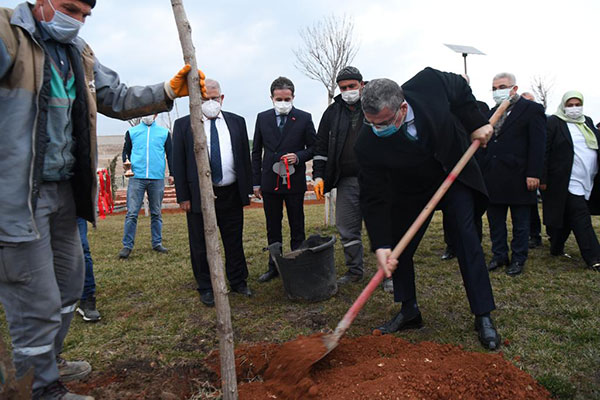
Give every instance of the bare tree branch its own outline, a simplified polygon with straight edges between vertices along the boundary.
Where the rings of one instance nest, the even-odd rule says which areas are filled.
[[[353,32],[354,24],[352,19],[345,16],[330,15],[312,25],[300,30],[299,34],[303,42],[302,46],[293,51],[296,57],[295,67],[311,79],[321,82],[326,88],[328,92],[328,103],[332,102],[336,86],[336,77],[341,69],[351,63],[358,51],[358,46],[353,41]]]
[[[136,126],[140,124],[142,119],[141,117],[138,117],[127,120],[127,121],[131,127],[132,127]]]
[[[545,111],[548,104],[548,99],[552,88],[554,84],[554,80],[543,77],[538,75],[532,78],[532,83],[531,88],[535,96],[538,100],[543,106]]]

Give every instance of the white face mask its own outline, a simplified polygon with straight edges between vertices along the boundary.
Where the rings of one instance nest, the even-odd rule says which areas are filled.
[[[213,100],[207,100],[209,101],[204,101],[202,104],[202,111],[206,118],[211,119],[212,119],[217,117],[221,110],[221,103],[217,101]]]
[[[510,98],[510,91],[512,90],[512,86],[511,88],[501,89],[494,90],[492,94],[494,102],[498,105],[504,101]]]
[[[51,21],[45,21],[44,10],[42,5],[41,9],[43,21],[40,22],[41,24],[51,37],[58,42],[67,44],[73,41],[77,36],[83,24],[83,23],[55,9],[51,1],[49,1],[49,4],[54,11],[54,15]]]
[[[276,111],[280,114],[286,115],[291,111],[292,107],[292,102],[280,101],[273,101],[274,107]]]
[[[143,123],[148,126],[152,125],[154,122],[154,116],[146,116],[141,118],[142,123]]]
[[[565,108],[565,115],[571,119],[575,120],[580,118],[583,114],[583,107],[581,106],[572,106],[574,107],[569,107]]]
[[[360,92],[359,88],[354,90],[348,90],[341,93],[342,100],[346,102],[346,103],[351,105],[356,103],[360,98]]]

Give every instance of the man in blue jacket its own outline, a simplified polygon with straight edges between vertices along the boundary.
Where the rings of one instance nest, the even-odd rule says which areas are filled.
[[[151,217],[151,227],[152,249],[160,253],[164,253],[168,251],[162,244],[162,218],[161,211],[164,192],[165,160],[166,155],[170,173],[172,174],[171,161],[172,146],[169,131],[155,122],[156,115],[143,117],[141,123],[127,131],[122,156],[123,162],[130,161],[134,176],[129,179],[127,194],[127,212],[124,225],[123,246],[118,256],[123,259],[128,258],[134,246],[138,215],[144,199],[144,194],[147,193]],[[169,176],[169,184],[173,184],[173,177]]]

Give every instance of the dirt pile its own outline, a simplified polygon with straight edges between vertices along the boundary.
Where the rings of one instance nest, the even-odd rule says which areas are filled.
[[[339,346],[310,369],[310,364],[320,357],[315,353],[324,350],[313,347],[309,338],[301,338],[281,346],[260,344],[255,346],[241,346],[235,351],[240,383],[238,396],[242,400],[285,399],[290,400],[305,399],[352,400],[369,399],[532,399],[550,399],[550,394],[529,375],[504,359],[501,353],[478,353],[466,352],[459,347],[428,342],[413,344],[393,336],[366,336],[355,338],[343,338]],[[215,354],[207,360],[218,373],[218,358]]]

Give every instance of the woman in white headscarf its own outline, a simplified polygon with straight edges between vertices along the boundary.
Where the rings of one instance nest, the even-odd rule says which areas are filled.
[[[576,91],[568,91],[563,97],[558,109],[547,121],[547,140],[544,170],[541,187],[544,191],[543,200],[543,218],[550,237],[552,255],[564,255],[564,245],[571,231],[574,233],[583,259],[588,267],[600,272],[600,245],[591,222],[590,214],[600,214],[600,174],[598,174],[600,136],[591,119],[583,114],[583,95]]]

